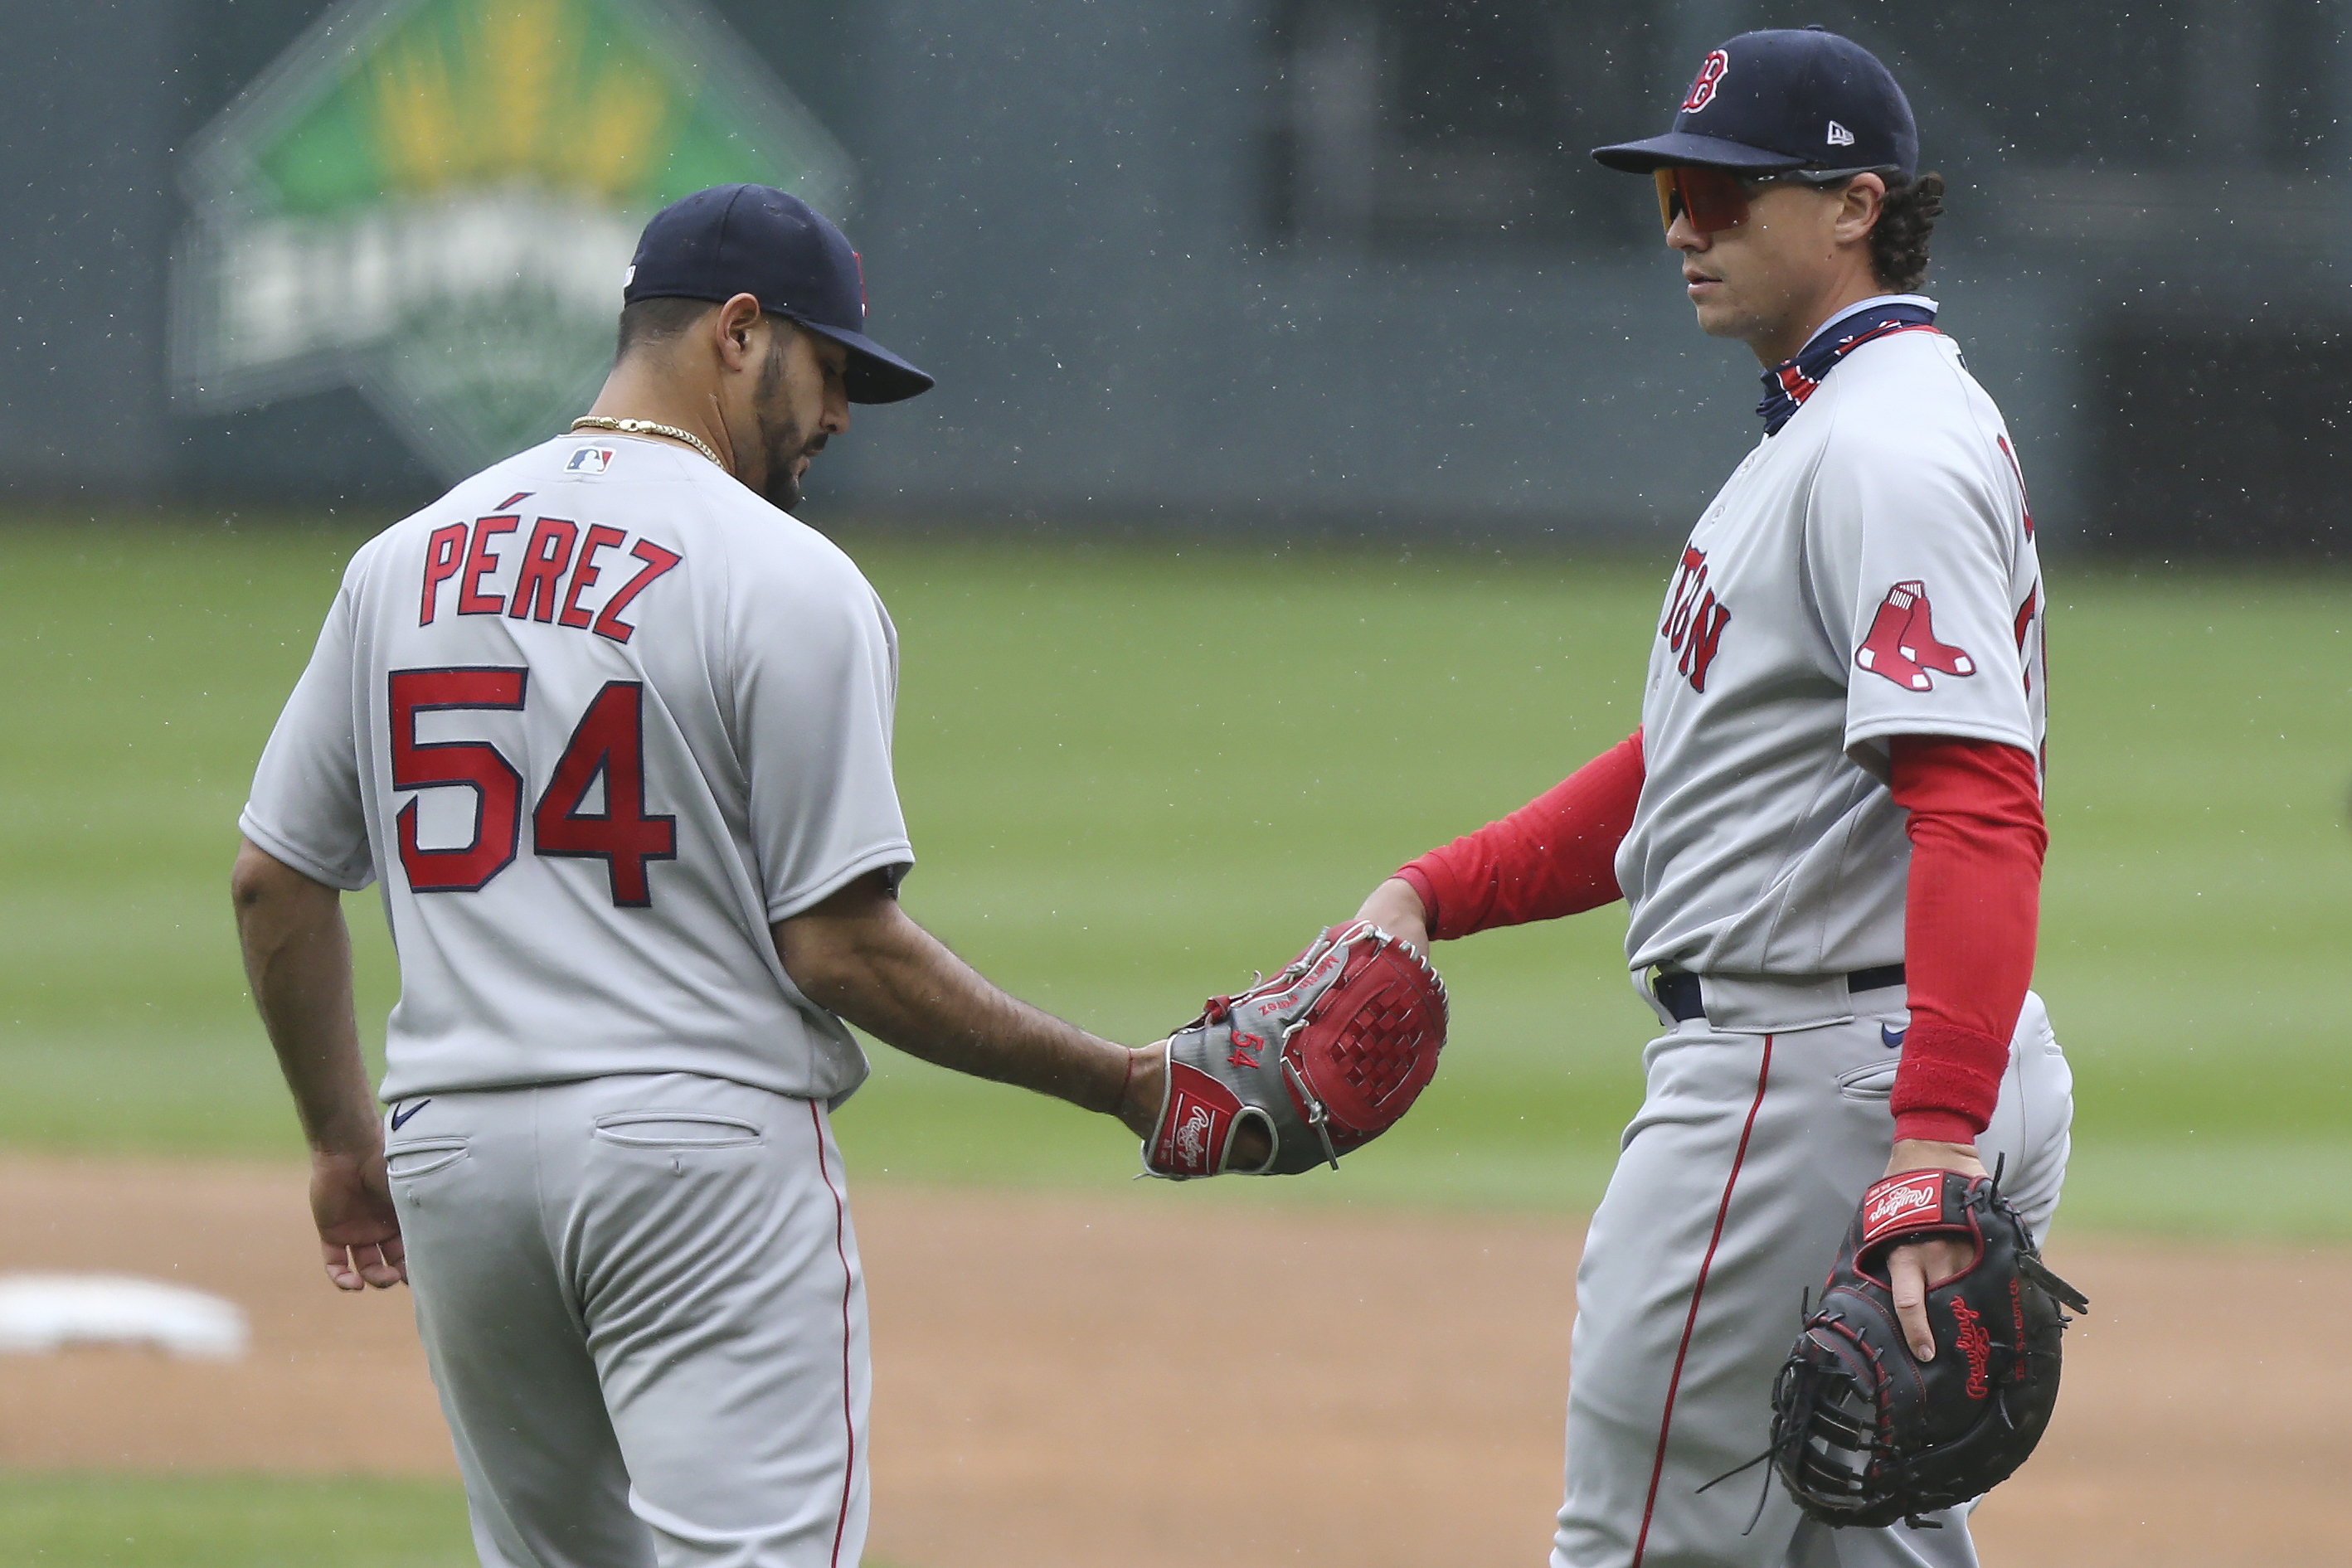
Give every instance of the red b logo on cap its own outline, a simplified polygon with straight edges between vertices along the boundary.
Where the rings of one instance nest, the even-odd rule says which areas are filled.
[[[1683,112],[1693,112],[1701,110],[1710,102],[1716,94],[1717,86],[1727,71],[1728,60],[1726,51],[1717,49],[1707,55],[1681,108]]]

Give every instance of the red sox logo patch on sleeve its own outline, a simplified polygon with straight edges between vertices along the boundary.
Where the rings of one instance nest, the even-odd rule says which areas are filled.
[[[1685,112],[1695,112],[1704,109],[1715,97],[1718,85],[1727,72],[1728,59],[1726,51],[1719,49],[1709,52],[1680,108]]]
[[[1977,664],[1964,649],[1940,642],[1934,632],[1931,604],[1921,580],[1894,583],[1878,607],[1870,628],[1854,656],[1855,664],[1913,692],[1933,690],[1932,672],[1962,677],[1974,674]]]

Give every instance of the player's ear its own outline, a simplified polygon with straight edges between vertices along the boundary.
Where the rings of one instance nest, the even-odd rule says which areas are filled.
[[[762,312],[758,298],[749,293],[740,293],[724,301],[711,318],[714,344],[722,365],[730,371],[740,371],[754,362],[754,340],[760,330]]]
[[[1882,176],[1872,172],[1854,175],[1842,189],[1839,207],[1833,222],[1835,237],[1840,245],[1866,239],[1883,210],[1887,188]]]

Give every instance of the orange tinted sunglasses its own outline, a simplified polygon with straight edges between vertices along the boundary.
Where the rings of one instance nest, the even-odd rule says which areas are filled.
[[[1720,169],[1702,166],[1670,166],[1654,170],[1663,227],[1670,230],[1677,215],[1687,215],[1693,228],[1701,235],[1711,235],[1737,226],[1748,218],[1749,208],[1748,192],[1739,180]]]

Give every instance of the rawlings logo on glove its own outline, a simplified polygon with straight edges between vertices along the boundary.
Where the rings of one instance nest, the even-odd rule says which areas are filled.
[[[1363,1145],[1402,1118],[1433,1075],[1445,1032],[1447,1009],[1444,983],[1417,952],[1367,921],[1331,928],[1282,971],[1239,997],[1212,998],[1200,1017],[1168,1040],[1167,1088],[1154,1132],[1142,1149],[1147,1173],[1177,1180],[1224,1174],[1295,1175]],[[1246,1125],[1261,1130],[1268,1146],[1264,1163],[1245,1169],[1232,1164],[1239,1131]]]
[[[1925,1172],[1881,1180],[1872,1187],[1864,1203],[1862,1247],[1868,1248],[1905,1227],[1905,1223],[1922,1212],[1936,1212],[1941,1202],[1942,1187],[1941,1172]]]

